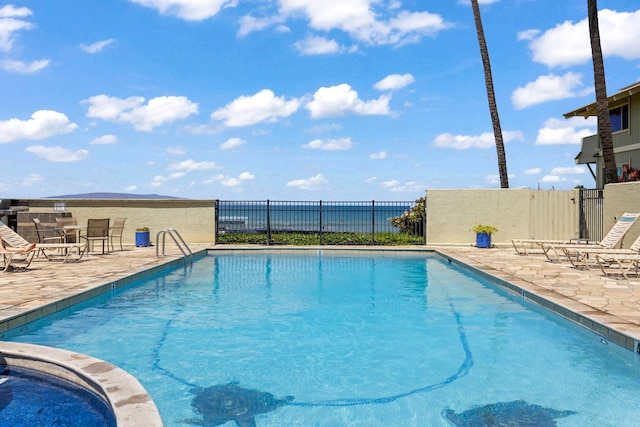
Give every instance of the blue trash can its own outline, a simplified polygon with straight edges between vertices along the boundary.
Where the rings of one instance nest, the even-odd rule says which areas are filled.
[[[490,248],[491,246],[491,234],[483,233],[477,233],[476,236],[476,247],[481,248]]]

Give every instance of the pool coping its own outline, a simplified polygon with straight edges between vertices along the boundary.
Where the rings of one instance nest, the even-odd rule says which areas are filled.
[[[163,423],[158,410],[151,397],[137,379],[122,369],[102,360],[78,353],[51,347],[22,343],[1,341],[0,346],[0,365],[15,366],[29,368],[71,381],[101,397],[111,409],[115,417],[117,426],[131,426],[162,427]]]

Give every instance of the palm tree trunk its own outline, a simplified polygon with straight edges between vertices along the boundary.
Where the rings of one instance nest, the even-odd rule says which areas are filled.
[[[482,61],[484,69],[485,81],[489,108],[495,139],[501,188],[509,188],[506,158],[501,128],[495,96],[489,57],[485,39],[479,7],[478,0],[471,0],[475,23]]]
[[[591,45],[594,76],[594,83],[596,95],[596,102],[598,122],[598,130],[604,163],[605,173],[605,184],[608,183],[618,182],[618,177],[613,146],[612,132],[608,106],[604,64],[601,47],[599,30],[598,17],[597,0],[587,0],[590,38]]]

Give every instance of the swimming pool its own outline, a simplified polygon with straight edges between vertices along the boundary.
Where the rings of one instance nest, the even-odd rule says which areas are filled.
[[[101,358],[134,374],[154,398],[166,426],[181,426],[227,419],[230,424],[268,426],[390,426],[461,425],[485,417],[489,411],[495,421],[519,419],[538,420],[538,425],[631,426],[640,415],[635,399],[640,389],[640,363],[636,355],[615,345],[604,345],[599,337],[439,258],[422,254],[335,256],[328,251],[300,254],[244,253],[212,255],[197,260],[192,267],[172,269],[5,335],[1,339],[55,346]]]

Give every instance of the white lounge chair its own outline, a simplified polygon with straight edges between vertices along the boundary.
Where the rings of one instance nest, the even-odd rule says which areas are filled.
[[[605,276],[621,275],[628,280],[631,274],[638,276],[640,273],[640,255],[636,254],[610,254],[604,253],[602,254],[596,254],[596,260],[601,270]]]
[[[607,234],[599,243],[594,240],[577,238],[566,240],[527,239],[512,239],[511,242],[518,255],[529,255],[531,248],[536,246],[541,249],[543,254],[549,256],[547,252],[554,246],[573,245],[585,245],[589,244],[594,245],[599,245],[612,233],[624,232],[620,238],[626,233],[636,220],[640,217],[640,213],[624,213]]]
[[[551,262],[559,262],[566,258],[566,253],[580,249],[590,248],[603,249],[612,249],[616,248],[630,228],[640,217],[640,213],[624,213],[619,219],[602,240],[598,242],[592,242],[581,244],[558,244],[554,243],[550,244],[544,243],[541,245],[544,253]]]
[[[0,255],[2,255],[3,265],[2,272],[6,272],[11,267],[16,267],[16,263],[20,264],[20,267],[24,269],[28,268],[33,258],[37,251],[34,244],[31,244],[21,248],[5,247],[3,240],[0,236]],[[21,259],[14,260],[17,255]]]
[[[81,259],[85,252],[86,244],[82,243],[36,243],[36,250],[41,251],[48,260],[61,260],[64,262],[73,261],[77,261]],[[30,242],[25,239],[5,224],[0,221],[0,237],[13,248],[21,248],[29,246]],[[61,254],[55,256],[44,252],[48,250],[56,250]]]
[[[595,247],[595,245],[574,245],[561,247],[565,256],[574,267],[579,268],[584,268],[588,269],[593,266],[598,265],[594,257],[599,254],[605,256],[630,255],[640,255],[640,234],[636,239],[629,248],[609,248]]]

